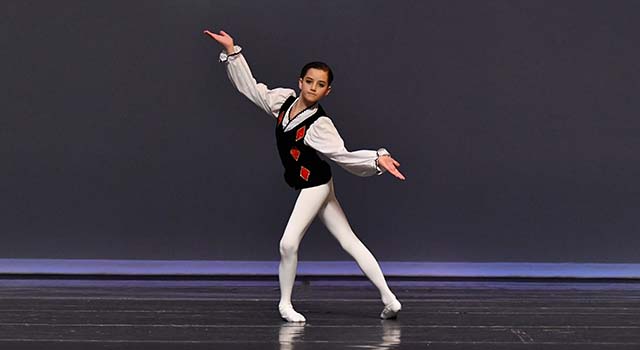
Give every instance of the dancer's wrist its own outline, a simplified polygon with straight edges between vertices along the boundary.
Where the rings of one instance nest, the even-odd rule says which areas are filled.
[[[235,56],[239,55],[241,53],[242,49],[239,45],[235,45],[230,48],[225,46],[224,51],[220,52],[219,59],[220,62],[227,62],[228,59]]]
[[[385,168],[381,166],[380,162],[380,158],[386,156],[390,157],[390,153],[384,148],[381,148],[376,151],[377,157],[375,161],[376,171],[377,169],[377,174],[379,175],[383,174],[386,170]]]

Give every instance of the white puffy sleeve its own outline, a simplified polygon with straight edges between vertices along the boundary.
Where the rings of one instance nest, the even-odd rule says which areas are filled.
[[[376,160],[378,156],[377,152],[373,150],[366,150],[348,151],[345,147],[344,142],[330,118],[326,117],[321,117],[309,127],[304,139],[305,144],[313,148],[329,159],[333,161],[352,174],[360,176],[366,176],[379,175],[383,173],[376,165]]]

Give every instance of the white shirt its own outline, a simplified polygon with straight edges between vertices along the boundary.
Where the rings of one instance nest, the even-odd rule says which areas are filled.
[[[380,175],[385,171],[377,168],[376,161],[378,155],[376,151],[366,150],[348,151],[345,147],[344,142],[330,118],[322,115],[313,123],[309,127],[304,139],[304,143],[353,174],[360,176],[370,176],[376,174]],[[286,98],[297,95],[294,90],[286,88],[269,89],[264,83],[257,83],[252,74],[248,64],[240,52],[241,48],[236,46],[235,54],[229,56],[224,52],[220,54],[220,60],[226,63],[227,73],[233,85],[244,95],[264,111],[276,119]],[[283,117],[282,123],[285,131],[289,131],[317,112],[317,105],[302,112],[291,121],[289,121],[289,114],[293,105],[291,105]]]

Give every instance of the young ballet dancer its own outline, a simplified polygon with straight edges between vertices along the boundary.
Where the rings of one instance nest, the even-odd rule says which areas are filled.
[[[255,104],[276,119],[276,143],[285,172],[284,176],[287,184],[300,191],[279,245],[281,259],[279,267],[280,293],[279,311],[282,318],[289,322],[306,322],[305,317],[294,309],[291,298],[297,267],[297,253],[300,242],[314,218],[318,216],[339,243],[355,260],[362,271],[379,290],[384,307],[380,315],[382,319],[395,318],[401,309],[401,304],[389,288],[377,261],[352,230],[335,195],[330,166],[319,157],[318,153],[335,162],[348,171],[359,176],[369,176],[387,171],[402,181],[406,178],[397,170],[399,164],[386,149],[349,151],[345,148],[344,143],[334,125],[318,102],[330,93],[333,75],[329,66],[321,62],[311,62],[303,67],[298,82],[301,96],[297,97],[294,90],[285,88],[269,89],[266,85],[256,82],[239,46],[235,45],[232,37],[223,31],[216,33],[205,30],[206,34],[223,46],[224,50],[220,55],[220,61],[225,63],[228,76],[235,87]]]

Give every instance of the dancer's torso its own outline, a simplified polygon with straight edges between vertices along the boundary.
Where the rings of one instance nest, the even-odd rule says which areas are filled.
[[[296,99],[290,96],[284,103],[281,108],[277,120],[275,131],[278,150],[282,163],[285,169],[284,176],[288,185],[296,189],[300,189],[312,187],[324,184],[330,181],[331,177],[331,170],[329,164],[320,158],[316,151],[312,148],[304,144],[304,138],[311,125],[320,117],[326,115],[322,107],[318,105],[317,111],[299,124],[293,129],[286,131],[282,124],[283,119],[286,112]]]

